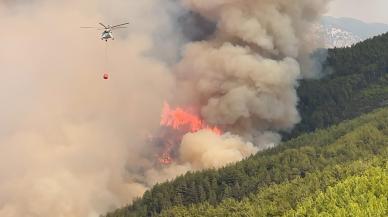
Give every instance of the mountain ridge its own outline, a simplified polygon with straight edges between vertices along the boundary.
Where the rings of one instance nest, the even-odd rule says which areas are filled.
[[[347,47],[372,37],[388,32],[388,24],[380,23],[369,23],[359,20],[352,18],[343,17],[339,18],[327,16],[322,18],[321,24],[319,28],[320,33],[324,35],[325,45],[327,48],[342,47]]]

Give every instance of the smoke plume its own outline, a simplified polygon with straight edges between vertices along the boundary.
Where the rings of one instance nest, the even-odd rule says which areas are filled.
[[[191,43],[185,47],[183,58],[175,68],[178,79],[178,88],[183,93],[178,100],[188,100],[200,106],[202,116],[210,123],[223,127],[253,143],[260,149],[266,148],[268,144],[268,135],[271,134],[276,144],[278,137],[273,132],[290,130],[300,119],[296,106],[298,101],[296,90],[299,79],[312,77],[317,73],[314,69],[314,64],[310,58],[311,53],[316,49],[319,44],[312,36],[313,27],[325,9],[327,0],[302,0],[296,1],[262,0],[253,1],[233,0],[203,1],[193,0],[184,0],[184,6],[217,24],[216,30],[208,40]]]
[[[94,217],[128,203],[155,183],[164,181],[190,170],[221,167],[245,158],[258,151],[276,145],[280,140],[279,131],[291,129],[298,121],[296,87],[299,79],[315,76],[309,54],[320,44],[310,38],[310,29],[325,10],[326,0],[300,0],[296,1],[264,0],[184,0],[180,1],[156,0],[127,1],[123,0],[101,1],[49,0],[0,1],[0,24],[6,33],[0,35],[0,60],[2,83],[0,90],[1,111],[0,116],[0,217]],[[194,106],[208,123],[222,128],[226,133],[220,136],[206,129],[185,135],[177,150],[178,158],[174,164],[164,167],[155,165],[155,148],[146,138],[158,129],[164,100],[172,101],[176,104]],[[128,31],[117,32],[115,41],[107,45],[99,39],[100,32],[78,28],[103,22],[113,24],[131,21]],[[106,70],[112,78],[105,82],[101,77]]]

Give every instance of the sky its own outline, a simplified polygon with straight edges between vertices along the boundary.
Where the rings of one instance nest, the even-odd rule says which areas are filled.
[[[327,15],[337,17],[350,17],[362,20],[362,21],[371,22],[388,23],[388,0],[333,0],[330,6],[329,11]]]

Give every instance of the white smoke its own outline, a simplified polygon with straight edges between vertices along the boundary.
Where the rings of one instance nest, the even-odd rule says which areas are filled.
[[[181,161],[185,162],[190,163],[193,169],[214,168],[218,168],[226,165],[230,163],[236,162],[258,151],[251,143],[244,144],[244,142],[238,137],[226,134],[221,137],[211,131],[207,130],[203,130],[195,134],[188,134],[183,138],[182,143],[180,150],[180,157]]]

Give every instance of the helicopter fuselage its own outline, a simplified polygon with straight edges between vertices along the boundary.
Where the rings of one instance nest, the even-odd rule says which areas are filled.
[[[105,29],[101,35],[101,40],[109,41],[107,40],[111,39],[114,40],[113,34],[111,29],[106,29],[106,31]]]
[[[102,30],[104,30],[101,34],[101,40],[109,41],[107,40],[111,39],[114,40],[113,34],[113,30],[117,29],[128,28],[125,26],[129,24],[128,22],[117,25],[112,26],[110,25],[106,25],[100,22],[99,25],[100,25],[104,28]],[[83,28],[92,29],[96,29],[101,30],[101,29],[101,27],[91,27],[87,26],[85,27],[80,27]]]

